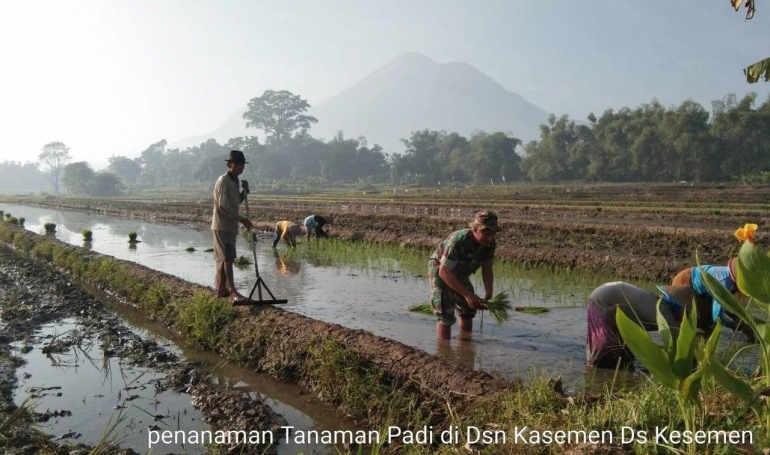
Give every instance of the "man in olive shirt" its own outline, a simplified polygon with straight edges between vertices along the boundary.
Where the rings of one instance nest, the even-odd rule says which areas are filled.
[[[213,232],[215,258],[216,262],[215,281],[214,287],[218,297],[230,297],[233,303],[247,300],[244,296],[238,293],[234,284],[233,269],[233,263],[236,258],[236,251],[235,247],[239,221],[247,228],[252,229],[252,221],[239,215],[239,206],[249,192],[247,180],[242,182],[243,191],[239,191],[239,181],[238,176],[243,173],[246,162],[243,152],[232,149],[227,160],[228,171],[217,179],[214,190],[214,204],[211,228]]]
[[[456,322],[455,311],[460,315],[460,331],[472,332],[472,320],[479,309],[487,309],[483,302],[491,298],[493,294],[493,267],[496,243],[494,238],[499,230],[497,214],[490,211],[477,212],[469,227],[452,233],[439,245],[429,260],[429,277],[431,285],[431,306],[438,319],[437,326],[437,338],[442,339],[449,339],[451,335],[451,326]],[[482,278],[485,290],[484,301],[476,294],[469,279],[480,267],[482,271]]]

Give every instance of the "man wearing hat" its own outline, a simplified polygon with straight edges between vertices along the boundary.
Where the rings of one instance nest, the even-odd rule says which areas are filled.
[[[214,190],[214,204],[211,228],[213,232],[216,266],[214,287],[218,297],[230,297],[234,304],[247,298],[238,293],[234,284],[233,269],[233,263],[236,258],[236,251],[235,246],[238,233],[238,224],[242,223],[246,228],[252,228],[251,220],[239,215],[239,206],[249,192],[248,182],[244,180],[240,186],[238,176],[242,174],[247,163],[242,151],[232,150],[226,160],[228,171],[217,179]]]
[[[483,302],[493,297],[493,267],[496,243],[494,238],[499,231],[497,214],[490,211],[482,211],[477,213],[468,228],[455,231],[440,243],[429,259],[428,274],[431,285],[431,306],[438,319],[437,326],[437,338],[448,340],[451,336],[451,327],[456,322],[455,311],[460,315],[460,330],[464,332],[472,332],[472,320],[479,309],[487,309]],[[485,290],[485,297],[483,301],[475,292],[469,279],[480,267],[482,271],[482,278]]]
[[[657,330],[657,302],[661,300],[660,311],[671,330],[672,337],[676,339],[685,309],[695,304],[698,311],[697,328],[709,332],[713,326],[709,310],[711,302],[709,297],[697,296],[689,286],[658,286],[662,292],[661,296],[628,283],[618,281],[603,284],[595,289],[588,297],[587,310],[587,342],[586,349],[587,363],[589,367],[614,369],[619,365],[624,368],[633,369],[633,355],[624,342],[616,324],[616,312],[619,310],[647,331]]]
[[[692,267],[681,271],[676,275],[672,281],[672,286],[690,286],[695,294],[707,297],[712,300],[712,305],[708,312],[711,316],[714,322],[720,320],[723,326],[733,330],[737,329],[743,332],[750,340],[754,339],[753,333],[746,324],[740,324],[740,320],[736,315],[725,310],[717,300],[711,296],[703,278],[703,273],[710,275],[718,281],[731,293],[736,294],[740,292],[737,283],[736,276],[737,258],[734,257],[729,260],[727,266],[703,265],[699,267]]]

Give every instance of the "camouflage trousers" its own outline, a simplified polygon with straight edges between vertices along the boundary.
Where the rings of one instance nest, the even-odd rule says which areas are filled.
[[[448,287],[439,276],[439,269],[440,265],[438,261],[430,260],[428,266],[428,273],[431,289],[430,305],[440,324],[447,326],[451,326],[455,324],[457,319],[455,313],[464,319],[471,319],[476,316],[477,311],[469,306],[463,296]],[[474,293],[474,288],[468,277],[458,279],[463,287]]]

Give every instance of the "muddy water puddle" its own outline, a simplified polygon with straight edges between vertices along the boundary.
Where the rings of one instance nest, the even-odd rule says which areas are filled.
[[[70,443],[81,443],[94,446],[102,442],[113,442],[125,448],[132,448],[142,453],[148,450],[148,429],[161,430],[206,430],[210,427],[203,422],[201,414],[190,405],[190,395],[161,390],[160,382],[166,375],[155,368],[132,365],[124,359],[111,356],[101,346],[97,338],[87,336],[74,345],[57,347],[57,343],[85,329],[74,319],[69,319],[44,325],[28,340],[12,344],[26,363],[17,369],[18,386],[15,391],[14,402],[21,403],[28,397],[37,411],[40,428],[55,440]],[[202,453],[201,447],[170,444],[156,449],[152,453],[170,453],[175,452]]]
[[[564,280],[558,280],[546,291],[527,286],[528,278],[495,275],[495,291],[509,290],[513,305],[550,307],[551,311],[541,315],[530,315],[516,312],[505,326],[497,326],[487,315],[482,328],[480,317],[474,321],[474,332],[469,339],[460,339],[456,326],[449,344],[436,343],[434,317],[408,312],[408,306],[428,301],[429,286],[426,277],[405,275],[396,270],[364,269],[286,256],[284,244],[280,246],[276,255],[270,247],[272,233],[265,233],[257,244],[258,264],[261,275],[276,297],[290,300],[283,308],[320,320],[369,331],[453,360],[506,377],[521,377],[533,369],[564,375],[568,383],[582,380],[584,369],[585,324],[584,299],[594,287],[604,281],[599,277],[590,285],[559,284]],[[43,232],[43,223],[57,223],[57,239],[172,274],[189,281],[208,286],[213,282],[214,254],[204,251],[212,246],[211,232],[204,227],[162,224],[144,221],[0,203],[0,209],[26,219],[25,228],[38,233]],[[236,284],[246,294],[255,282],[255,268],[235,270]],[[250,247],[239,237],[237,248],[239,255],[251,257]],[[128,232],[136,232],[141,243],[134,246],[128,243]],[[93,231],[93,241],[84,245],[82,232],[86,229]],[[189,247],[195,248],[193,252],[184,251]]]
[[[94,446],[102,442],[111,443],[143,453],[183,453],[208,453],[204,444],[185,443],[180,440],[150,445],[150,430],[156,433],[182,431],[188,434],[214,431],[192,404],[190,394],[165,389],[164,381],[166,374],[162,369],[135,365],[129,360],[111,355],[96,336],[79,336],[88,329],[80,325],[75,317],[43,325],[25,340],[12,343],[12,349],[26,362],[16,370],[17,382],[13,401],[19,405],[28,399],[37,414],[40,429],[58,442]],[[170,341],[147,330],[160,329],[156,326],[150,328],[129,325],[132,331],[144,338],[151,338],[173,355],[202,365],[218,386],[235,391],[250,400],[263,402],[285,419],[286,425],[301,430],[358,430],[352,424],[338,419],[333,408],[316,400],[306,391],[232,365],[212,353],[180,348]],[[319,454],[335,453],[335,448],[322,444],[299,444],[281,437],[283,432],[274,435],[278,454],[314,453]],[[120,316],[131,319],[138,315],[123,312]],[[231,429],[249,431],[258,429]]]

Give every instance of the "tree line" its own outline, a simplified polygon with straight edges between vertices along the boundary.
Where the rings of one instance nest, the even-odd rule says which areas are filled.
[[[264,135],[233,138],[221,145],[214,138],[188,149],[168,149],[165,139],[150,145],[136,159],[113,154],[106,171],[94,172],[86,162],[72,163],[68,148],[61,142],[47,143],[38,158],[39,171],[45,172],[55,193],[61,185],[71,195],[110,196],[137,189],[208,187],[225,170],[223,159],[231,149],[242,150],[250,163],[243,177],[268,190],[299,186],[312,187],[336,183],[441,185],[454,183],[477,184],[524,181],[543,182],[576,181],[605,182],[662,182],[683,181],[700,182],[745,181],[770,183],[770,98],[757,107],[755,93],[738,100],[733,94],[713,102],[711,114],[699,104],[689,100],[668,109],[656,100],[636,108],[608,109],[599,117],[589,113],[586,123],[572,120],[566,115],[557,118],[553,113],[541,128],[540,139],[524,144],[511,133],[477,131],[467,137],[455,132],[428,130],[415,131],[403,141],[404,151],[388,154],[377,144],[369,145],[364,137],[350,138],[340,132],[330,140],[315,139],[309,131],[318,120],[305,114],[310,105],[299,96],[287,91],[269,91],[251,100],[244,116],[247,126],[261,131]],[[35,174],[30,163],[3,162],[0,173],[24,170],[25,175]]]

